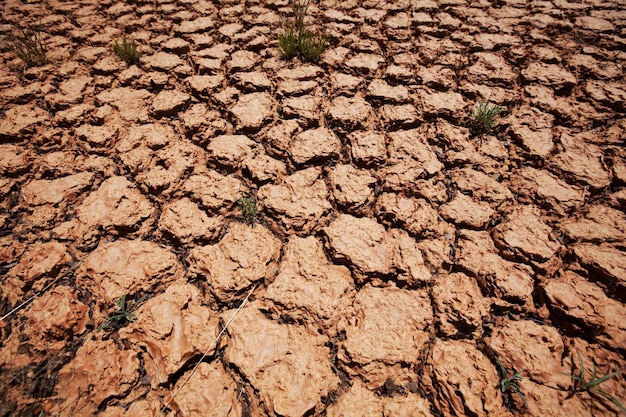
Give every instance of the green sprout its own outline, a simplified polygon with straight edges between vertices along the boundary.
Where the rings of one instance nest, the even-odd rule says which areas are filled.
[[[307,30],[302,31],[298,40],[298,46],[302,55],[306,60],[313,61],[317,61],[327,47],[329,40],[329,36],[321,33],[313,33]]]
[[[239,200],[238,204],[241,214],[241,216],[245,222],[249,224],[253,224],[256,218],[258,211],[257,205],[255,199],[250,197],[244,197]]]
[[[34,67],[48,63],[45,45],[41,38],[40,31],[35,28],[24,28],[19,25],[15,25],[9,33],[5,34],[0,44],[1,47],[11,52],[19,58],[24,63],[26,68]]]
[[[582,357],[579,352],[577,352],[580,370],[578,374],[565,374],[574,380],[572,392],[581,392],[585,391],[592,395],[596,395],[605,400],[607,400],[613,404],[622,411],[626,411],[626,409],[617,398],[610,393],[598,387],[599,385],[612,378],[621,374],[621,371],[615,371],[603,376],[598,376],[597,371],[596,364],[593,360],[593,368],[589,380],[585,379],[585,370]]]
[[[518,395],[524,404],[525,406],[527,403],[526,399],[521,392],[518,382],[524,379],[522,376],[523,370],[518,371],[514,369],[513,375],[509,377],[509,372],[505,366],[502,363],[496,354],[497,370],[498,375],[500,378],[500,386],[502,393],[508,392],[512,392]]]
[[[278,39],[279,45],[284,54],[287,59],[293,56],[297,53],[298,45],[298,32],[294,27],[289,27],[284,30],[282,34],[279,34]]]
[[[328,35],[323,33],[314,33],[306,29],[304,21],[311,0],[290,0],[292,8],[295,24],[286,26],[282,33],[278,34],[278,40],[279,46],[286,58],[290,58],[299,52],[305,60],[314,61],[318,59],[326,48],[330,39]]]
[[[138,63],[140,55],[138,49],[137,44],[134,39],[129,40],[124,36],[121,43],[115,42],[113,45],[113,51],[118,57],[129,65]]]
[[[146,297],[145,295],[135,301],[131,303],[126,301],[126,295],[122,295],[120,298],[115,300],[118,307],[118,311],[117,311],[107,319],[108,320],[97,329],[101,330],[106,328],[112,324],[115,323],[121,324],[123,322],[128,322],[126,323],[134,322],[136,316],[134,312],[145,299]]]
[[[474,125],[480,130],[488,130],[494,127],[496,123],[496,116],[504,110],[504,107],[495,104],[488,101],[484,102],[479,100],[472,110],[471,114]]]

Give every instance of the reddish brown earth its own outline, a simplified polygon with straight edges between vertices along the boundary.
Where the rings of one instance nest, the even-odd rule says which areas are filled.
[[[622,1],[323,0],[311,6],[307,24],[330,32],[333,40],[317,64],[282,59],[276,36],[290,10],[288,0],[163,0],[8,0],[1,2],[2,30],[14,23],[41,25],[51,64],[26,70],[8,50],[0,54],[0,333],[0,416],[397,416],[613,416],[620,410],[596,394],[571,391],[581,355],[588,379],[595,362],[598,376],[626,369],[626,7]],[[489,99],[506,107],[493,131],[481,134],[470,128],[469,112],[477,101]],[[131,301],[145,296],[132,323],[123,322],[101,329],[123,294]],[[110,47],[124,35],[136,39],[142,53],[140,65],[127,66],[114,56]],[[496,358],[510,371],[523,370],[519,386],[528,403],[500,386]],[[254,224],[244,223],[237,205],[242,196],[256,199],[260,212]],[[599,386],[626,404],[626,379],[620,374]]]

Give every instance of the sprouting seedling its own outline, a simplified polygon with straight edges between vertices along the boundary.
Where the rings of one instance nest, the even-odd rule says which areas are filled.
[[[609,401],[622,411],[626,411],[626,409],[617,398],[610,393],[600,388],[599,385],[612,378],[621,374],[621,371],[615,371],[603,376],[597,376],[597,369],[595,361],[593,361],[593,369],[589,381],[585,377],[585,370],[583,360],[579,352],[577,352],[580,370],[578,374],[565,374],[574,380],[572,392],[581,392],[585,391],[593,395],[597,395],[603,399]]]
[[[502,393],[508,392],[512,392],[518,395],[525,405],[527,404],[526,398],[521,392],[518,382],[524,379],[522,376],[523,370],[517,370],[513,369],[513,375],[509,377],[509,372],[507,368],[503,365],[498,356],[496,354],[497,370],[498,375],[500,378],[500,386]]]
[[[238,204],[241,214],[241,216],[245,222],[249,224],[253,224],[256,218],[258,211],[257,205],[255,199],[250,197],[244,197],[239,200]]]
[[[0,43],[1,48],[8,50],[18,57],[23,62],[27,68],[46,64],[48,61],[46,53],[46,48],[41,36],[39,29],[32,27],[25,28],[19,25],[15,25],[9,33],[5,34]]]
[[[114,323],[133,322],[136,318],[134,311],[139,307],[146,297],[145,295],[141,297],[137,300],[133,302],[126,302],[126,295],[122,295],[120,298],[115,300],[115,302],[118,306],[118,310],[105,321],[98,329],[99,330],[106,328],[110,325]]]

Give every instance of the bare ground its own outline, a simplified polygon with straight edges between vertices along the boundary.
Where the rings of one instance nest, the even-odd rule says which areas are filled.
[[[287,0],[72,1],[6,0],[0,7],[4,31],[16,23],[41,26],[51,63],[28,70],[6,49],[0,56],[0,314],[0,416],[453,416],[612,416],[621,411],[596,390],[582,391],[569,375],[605,375],[626,368],[626,124],[625,119],[626,7],[621,1],[475,1],[456,0],[322,1],[311,5],[306,24],[332,34],[331,45],[316,64],[282,58],[276,36],[290,10]],[[493,131],[479,133],[471,127],[469,112],[480,99],[506,107]],[[141,63],[128,67],[113,54],[111,45],[125,35],[138,41]],[[625,376],[617,375],[597,386],[626,405]],[[122,296],[137,307],[130,319],[107,324]],[[502,382],[498,360],[509,374],[521,370],[520,397]],[[244,221],[239,203],[245,197],[256,201],[259,211],[252,221]]]

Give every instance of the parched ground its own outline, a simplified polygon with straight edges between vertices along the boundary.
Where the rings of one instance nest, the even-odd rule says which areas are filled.
[[[578,392],[570,375],[599,376],[626,369],[626,80],[626,7],[623,1],[322,0],[311,5],[307,25],[331,33],[332,41],[318,63],[281,58],[276,39],[290,8],[287,0],[133,0],[6,0],[0,5],[3,31],[15,23],[41,26],[51,63],[28,70],[6,49],[0,56],[0,416],[383,416],[613,416],[620,410],[597,392]],[[490,100],[506,107],[493,131],[479,133],[471,127],[469,113],[478,100]],[[140,44],[141,64],[128,67],[112,53],[112,44],[126,35]],[[626,405],[625,376],[617,375],[597,386]],[[108,323],[123,295],[131,305],[141,299],[133,320]],[[526,401],[500,382],[498,360],[509,374],[522,370],[519,388]],[[244,196],[257,202],[259,214],[250,224],[242,219],[238,203]]]

